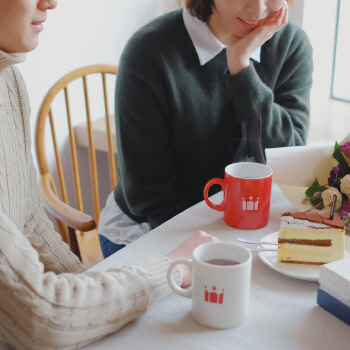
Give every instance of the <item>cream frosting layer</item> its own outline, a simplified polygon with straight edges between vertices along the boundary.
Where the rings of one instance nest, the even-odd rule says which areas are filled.
[[[280,227],[283,228],[287,227],[289,228],[300,229],[319,228],[321,229],[330,228],[330,226],[324,224],[312,222],[305,220],[296,219],[291,216],[282,216],[281,219],[281,223]]]

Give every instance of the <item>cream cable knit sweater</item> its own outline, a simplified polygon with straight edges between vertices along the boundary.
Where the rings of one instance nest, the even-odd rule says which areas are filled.
[[[27,93],[22,77],[14,64],[22,62],[25,58],[24,54],[11,55],[0,51],[0,336],[16,349],[71,349],[76,348],[116,331],[126,323],[144,313],[150,304],[170,293],[166,278],[166,271],[170,261],[164,257],[157,257],[137,266],[111,269],[107,272],[84,271],[84,267],[55,231],[42,206],[40,194],[36,184],[37,178],[31,153],[30,129],[29,120],[30,111]],[[181,280],[180,273],[176,270],[176,279],[179,284]]]

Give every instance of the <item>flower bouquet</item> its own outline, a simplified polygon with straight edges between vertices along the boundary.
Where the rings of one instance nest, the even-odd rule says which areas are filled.
[[[334,147],[333,158],[339,163],[329,173],[328,183],[320,185],[317,178],[305,192],[306,200],[309,200],[314,209],[322,209],[324,208],[330,211],[332,204],[334,195],[337,195],[335,210],[340,212],[340,216],[346,228],[350,228],[350,142],[345,142],[344,145],[340,145],[336,142]]]

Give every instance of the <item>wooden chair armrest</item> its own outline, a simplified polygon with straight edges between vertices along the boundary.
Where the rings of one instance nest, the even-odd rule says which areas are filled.
[[[41,176],[39,183],[40,188],[41,188],[46,209],[55,217],[66,224],[67,226],[80,231],[86,232],[92,230],[96,228],[96,223],[94,219],[90,216],[75,209],[71,207],[65,203],[56,195],[52,189],[53,179],[51,173],[46,173]]]

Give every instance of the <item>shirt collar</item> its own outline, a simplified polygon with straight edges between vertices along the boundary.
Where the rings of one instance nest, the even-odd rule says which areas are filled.
[[[205,65],[209,61],[219,54],[226,46],[219,41],[213,34],[207,24],[201,21],[196,17],[191,15],[187,9],[188,8],[184,8],[183,13],[183,17],[184,23],[190,37],[195,48],[201,65]],[[251,58],[260,63],[261,46],[252,53]]]
[[[10,54],[0,50],[0,74],[2,74],[9,66],[23,62],[26,58],[26,54],[24,53]]]

